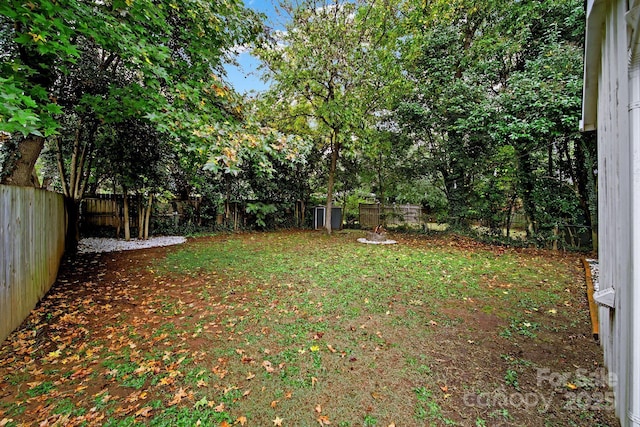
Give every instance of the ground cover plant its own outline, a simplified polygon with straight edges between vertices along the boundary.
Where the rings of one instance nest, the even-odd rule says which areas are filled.
[[[594,426],[617,425],[599,349],[591,335],[584,280],[578,254],[492,247],[458,236],[394,236],[399,245],[378,246],[356,243],[362,232],[341,232],[330,236],[315,232],[277,232],[199,237],[179,247],[82,256],[66,263],[55,286],[30,316],[0,347],[0,426],[38,425],[267,426],[384,426],[453,425]]]

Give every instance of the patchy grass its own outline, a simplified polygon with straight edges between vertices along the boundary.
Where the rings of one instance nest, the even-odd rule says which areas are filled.
[[[65,266],[55,287],[25,322],[0,348],[0,423],[7,426],[48,424],[129,426],[140,422],[154,426],[193,425],[315,426],[504,425],[550,426],[617,425],[611,406],[610,392],[605,383],[599,347],[592,341],[581,266],[576,255],[489,247],[455,236],[438,237],[394,236],[399,245],[379,246],[357,244],[360,233],[344,232],[330,236],[309,231],[201,237],[178,248],[159,248],[123,253],[85,256]]]

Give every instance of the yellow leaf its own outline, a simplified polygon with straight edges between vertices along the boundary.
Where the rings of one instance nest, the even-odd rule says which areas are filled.
[[[566,385],[568,389],[573,390],[577,389],[578,388],[577,385],[576,385],[572,383],[567,383]]]
[[[219,97],[224,97],[226,94],[226,92],[223,87],[222,89],[221,87],[216,85],[215,87],[214,85],[214,90]]]
[[[315,345],[313,346],[311,346],[310,349],[312,352],[316,352],[319,351],[320,347],[319,349],[319,346]]]
[[[175,379],[170,377],[164,377],[160,379],[159,384],[162,385],[170,385],[174,383],[175,381]]]
[[[60,356],[61,355],[61,351],[59,350],[58,350],[48,353],[47,357],[50,359],[54,359]]]
[[[246,424],[247,420],[248,419],[244,416],[239,416],[235,423],[239,423],[242,427],[243,426]]]
[[[32,36],[32,38],[35,43],[42,42],[46,42],[46,40],[42,35],[29,32],[28,34]]]

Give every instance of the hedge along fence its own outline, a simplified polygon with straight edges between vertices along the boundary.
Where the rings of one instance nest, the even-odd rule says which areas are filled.
[[[33,188],[8,186],[0,185],[0,343],[14,330],[18,327],[54,283],[65,246],[65,237],[66,219],[63,195]]]

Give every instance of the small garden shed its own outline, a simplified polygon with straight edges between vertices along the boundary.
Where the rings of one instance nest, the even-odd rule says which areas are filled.
[[[616,400],[616,412],[623,427],[640,426],[640,44],[640,0],[587,0],[587,19],[583,105],[581,127],[583,131],[598,131],[599,264],[600,268],[599,291],[593,296],[599,304],[600,337]]]

